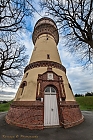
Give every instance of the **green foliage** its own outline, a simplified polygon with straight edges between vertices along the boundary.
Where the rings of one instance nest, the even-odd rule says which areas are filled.
[[[76,97],[76,100],[79,105],[81,110],[88,110],[93,111],[93,96],[88,96],[82,97],[83,96],[80,97]],[[7,103],[4,103],[0,104],[0,112],[8,111],[11,103],[13,102],[11,101]]]
[[[88,110],[93,111],[93,96],[87,96],[83,97],[76,97],[76,100],[79,105],[81,110]]]
[[[93,96],[93,92],[87,92],[86,94],[85,92],[85,96]],[[75,97],[83,97],[84,95],[84,94],[75,94]]]
[[[88,92],[84,95],[87,96],[93,96],[93,92],[89,93],[91,92]]]
[[[83,97],[85,95],[81,94],[75,94],[75,97]]]
[[[8,101],[10,102],[0,104],[0,112],[8,111],[10,107],[10,105],[12,102],[13,101]]]

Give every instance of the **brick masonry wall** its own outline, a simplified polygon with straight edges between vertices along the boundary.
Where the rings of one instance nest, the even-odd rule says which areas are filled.
[[[13,102],[7,115],[6,116],[6,122],[9,124],[15,125],[19,127],[22,127],[32,129],[43,129],[44,127],[44,103],[40,101],[17,101]],[[59,107],[59,118],[60,126],[64,127],[65,128],[73,127],[74,126],[79,124],[84,121],[84,119],[81,112],[79,108],[79,105],[75,102],[67,101],[69,102],[65,101],[61,101],[63,102],[60,102]]]
[[[44,120],[43,117],[44,116],[43,113],[43,103],[38,102],[40,101],[31,102],[21,101],[23,102],[18,101],[20,102],[17,101],[15,104],[15,102],[11,105],[10,110],[9,110],[7,115],[6,116],[6,121],[8,124],[12,124],[18,126],[18,127],[22,127],[32,129],[43,129]]]
[[[79,124],[84,121],[84,117],[83,117],[81,112],[79,108],[79,105],[75,102],[70,102],[72,101],[65,102],[65,101],[61,103],[60,108],[61,123],[61,125],[65,128],[73,127],[74,126]]]

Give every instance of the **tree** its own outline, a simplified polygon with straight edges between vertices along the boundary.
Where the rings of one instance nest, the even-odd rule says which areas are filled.
[[[93,63],[93,0],[41,0],[40,4],[41,6],[42,7],[47,8],[47,12],[51,15],[52,15],[55,20],[55,21],[58,25],[61,33],[66,39],[67,40],[67,44],[65,46],[69,47],[70,51],[73,52],[79,51],[79,53],[81,56],[81,60],[84,60],[85,64],[86,65],[90,63]]]
[[[34,10],[34,8],[31,3],[33,2],[30,0],[31,1],[27,0],[1,0],[0,3],[0,31],[8,31],[15,32],[19,29],[25,26],[26,22],[26,17],[31,17]]]
[[[11,85],[15,85],[17,81],[17,84],[19,80],[22,75],[23,71],[23,67],[25,66],[27,58],[27,55],[25,55],[25,47],[18,43],[17,36],[18,31],[21,29],[21,31],[25,28],[26,30],[27,19],[32,17],[35,10],[32,4],[32,1],[30,0],[0,0],[0,84],[5,85],[3,84],[7,85],[6,84],[10,86]]]
[[[8,34],[4,36],[3,34],[0,38],[0,43],[1,41],[0,46],[0,84],[3,84],[1,85],[5,84],[9,86],[15,85],[16,83],[17,81],[17,84],[19,80],[23,73],[23,69],[26,63],[27,57],[27,55],[25,55],[25,47],[17,43],[14,38],[14,37],[15,36],[10,33],[8,33]]]
[[[75,94],[75,97],[83,97],[85,95],[81,94]]]
[[[92,96],[92,93],[88,92],[84,95],[87,96]]]

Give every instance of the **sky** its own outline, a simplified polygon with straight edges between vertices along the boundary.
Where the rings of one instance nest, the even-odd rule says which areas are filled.
[[[84,67],[78,60],[79,60],[79,55],[77,54],[72,54],[68,51],[66,47],[64,47],[64,44],[66,40],[63,39],[60,33],[59,38],[59,42],[57,47],[59,52],[62,64],[65,66],[66,70],[66,74],[73,91],[74,94],[84,94],[88,92],[93,92],[93,66],[89,66],[92,68],[84,69]],[[34,19],[28,19],[28,28],[31,30],[25,30],[25,29],[21,32],[19,32],[19,36],[20,40],[21,43],[26,46],[27,50],[26,52],[29,56],[29,59],[30,59],[34,46],[32,40],[32,34],[35,23],[42,17],[46,16],[49,17],[45,11],[41,12],[39,10],[40,16],[36,11],[33,18]],[[19,86],[18,84],[15,88],[5,87],[7,88],[0,87],[0,100],[11,100],[15,97],[17,90]],[[38,0],[34,3],[36,9],[39,9],[39,5],[37,3]],[[29,64],[29,60],[28,61]],[[21,80],[20,81],[21,83]]]

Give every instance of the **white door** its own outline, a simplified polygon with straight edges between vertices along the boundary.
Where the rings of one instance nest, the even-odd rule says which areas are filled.
[[[56,90],[52,87],[48,87],[45,89],[44,100],[44,126],[60,125],[59,124],[58,109],[57,102],[56,94]]]

